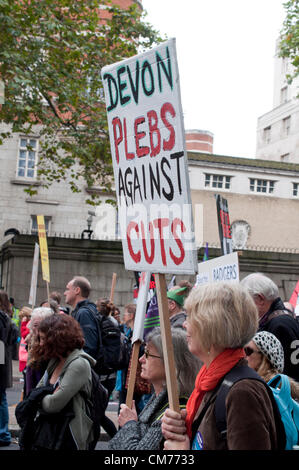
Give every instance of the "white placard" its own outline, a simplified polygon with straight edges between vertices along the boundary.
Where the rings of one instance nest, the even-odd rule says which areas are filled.
[[[147,52],[103,68],[101,72],[105,93],[115,185],[119,214],[119,219],[125,266],[127,270],[166,273],[179,273],[194,274],[197,270],[197,260],[194,233],[184,127],[180,93],[179,76],[174,38]]]
[[[146,310],[148,299],[149,286],[150,282],[151,274],[150,272],[143,272],[140,277],[139,284],[139,288],[138,295],[134,325],[133,333],[132,338],[132,344],[138,340],[143,341],[144,331],[144,325]]]
[[[37,280],[38,276],[39,254],[39,244],[35,242],[35,247],[34,254],[32,270],[31,283],[29,299],[29,305],[35,306],[36,298]]]
[[[239,282],[239,272],[238,253],[234,252],[227,255],[221,256],[198,264],[198,274],[197,274],[195,286],[204,285],[209,283],[213,283],[222,281],[229,282]]]

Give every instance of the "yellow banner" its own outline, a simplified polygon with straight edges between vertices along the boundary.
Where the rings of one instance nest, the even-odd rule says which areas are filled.
[[[38,233],[39,238],[40,252],[42,268],[42,274],[43,280],[49,283],[50,283],[50,276],[49,265],[48,250],[46,234],[44,219],[44,215],[38,215],[37,217]]]

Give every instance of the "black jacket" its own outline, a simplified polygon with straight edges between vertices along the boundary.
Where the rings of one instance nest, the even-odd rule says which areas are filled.
[[[266,315],[266,320],[261,327],[260,325],[259,331],[268,331],[277,337],[281,343],[284,351],[284,369],[283,373],[299,382],[298,346],[299,344],[299,322],[289,313],[284,309],[284,305],[280,298],[277,298],[272,304]]]
[[[74,416],[72,404],[72,400],[68,403],[62,411],[58,413],[47,413],[42,410],[41,406],[41,402],[44,396],[53,393],[53,385],[46,385],[32,390],[28,397],[19,403],[15,410],[16,419],[21,429],[19,440],[19,445],[21,450],[72,450],[76,448],[70,432],[69,425]]]
[[[0,365],[0,392],[4,392],[6,388],[12,387],[12,346],[17,343],[18,335],[18,330],[15,324],[11,320],[9,316],[4,312],[0,310],[0,331],[1,351],[1,355],[4,347],[4,357],[5,363]]]
[[[97,313],[97,309],[95,304],[87,299],[86,300],[79,302],[74,309],[71,314],[79,323],[83,331],[85,342],[83,349],[87,353],[95,359],[97,359],[97,354],[100,347],[100,342],[97,323],[96,317]]]

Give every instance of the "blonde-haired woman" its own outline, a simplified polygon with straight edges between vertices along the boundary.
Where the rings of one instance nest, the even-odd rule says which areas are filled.
[[[249,369],[243,348],[255,334],[258,324],[258,315],[256,306],[245,288],[236,283],[216,283],[194,288],[189,295],[184,305],[187,313],[186,327],[189,350],[204,363],[197,376],[194,389],[187,404],[186,411],[178,413],[168,409],[162,420],[162,431],[166,440],[164,450],[176,449],[181,450],[193,449],[216,450],[266,450],[278,448],[274,413],[270,396],[265,385],[259,381],[245,378],[234,383],[229,390],[225,401],[227,430],[225,439],[216,426],[215,403],[218,388],[227,374],[235,368],[244,367]]]

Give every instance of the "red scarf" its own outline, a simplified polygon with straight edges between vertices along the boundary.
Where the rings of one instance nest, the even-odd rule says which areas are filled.
[[[206,392],[214,389],[221,378],[225,376],[239,360],[245,356],[243,348],[236,349],[226,349],[213,360],[208,368],[204,364],[196,377],[195,387],[186,405],[187,412],[186,425],[188,435],[190,439],[192,435],[192,425],[194,418]]]

